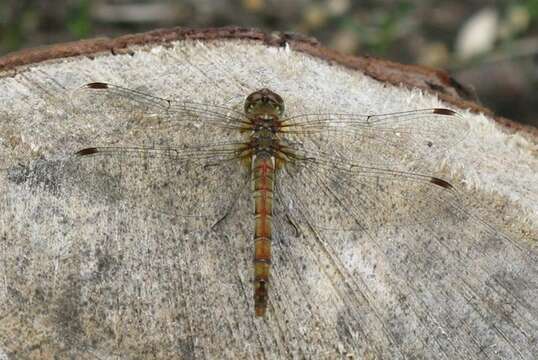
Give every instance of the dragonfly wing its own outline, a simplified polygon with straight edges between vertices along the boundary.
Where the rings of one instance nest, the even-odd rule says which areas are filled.
[[[238,194],[248,187],[248,169],[241,164],[244,155],[243,113],[218,105],[198,103],[187,99],[170,99],[158,97],[142,91],[105,83],[97,82],[87,84],[74,91],[71,96],[73,111],[79,115],[83,125],[85,117],[92,125],[96,140],[90,140],[91,147],[80,149],[70,161],[76,172],[84,174],[81,178],[83,183],[75,186],[87,196],[97,196],[96,188],[105,187],[107,191],[98,191],[105,196],[110,196],[109,200],[120,199],[128,206],[166,214],[193,223],[188,219],[199,218],[206,225],[216,221],[224,216]]]
[[[399,167],[405,162],[410,163],[425,159],[438,160],[463,140],[468,133],[465,121],[458,113],[448,109],[434,108],[386,114],[372,115],[346,114],[309,114],[296,116],[285,120],[283,129],[288,133],[290,140],[314,151],[333,153],[337,147],[341,152],[336,156],[343,156],[354,161],[354,157],[363,162]]]
[[[207,229],[226,216],[240,195],[248,196],[250,175],[248,169],[241,163],[240,152],[235,144],[220,144],[186,148],[94,147],[80,150],[68,163],[72,169],[67,172],[77,174],[73,189],[83,198],[95,200],[102,197],[103,203],[111,203],[120,202],[133,210],[148,211],[153,214],[170,216],[171,220],[191,227]]]
[[[340,159],[326,157],[322,158],[318,157],[307,157],[290,163],[282,172],[279,179],[279,189],[288,200],[288,207],[300,211],[319,228],[337,230],[374,232],[387,225],[394,226],[415,225],[437,219],[444,221],[451,217],[456,221],[467,216],[461,196],[450,183],[440,178],[409,172],[366,166]]]
[[[219,105],[198,103],[187,99],[169,99],[159,97],[140,91],[102,82],[97,82],[84,85],[72,92],[70,98],[73,109],[72,111],[80,116],[98,117],[104,121],[110,121],[121,124],[127,128],[137,126],[143,127],[147,130],[159,129],[164,130],[193,126],[210,126],[237,129],[241,127],[242,113]]]

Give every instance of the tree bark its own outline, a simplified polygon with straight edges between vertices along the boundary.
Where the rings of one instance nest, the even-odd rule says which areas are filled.
[[[0,358],[312,358],[473,358],[532,359],[538,351],[538,259],[537,132],[496,116],[472,102],[471,92],[442,71],[392,63],[385,60],[345,56],[322,47],[314,40],[295,35],[234,28],[198,30],[172,29],[112,39],[100,39],[23,52],[0,58],[0,248]],[[379,227],[354,228],[321,227],[313,218],[335,225],[346,211],[357,218],[366,208],[330,208],[320,196],[299,187],[284,195],[274,222],[273,269],[266,317],[254,317],[252,288],[253,214],[248,177],[234,177],[247,168],[239,163],[237,173],[217,173],[213,166],[198,168],[175,166],[169,153],[164,156],[104,156],[79,159],[73,153],[92,146],[135,146],[153,149],[182,148],[204,138],[209,145],[218,136],[201,122],[194,129],[177,126],[154,128],[156,119],[146,116],[144,104],[98,97],[92,105],[81,95],[80,86],[100,80],[160,97],[215,104],[241,112],[245,96],[265,86],[283,96],[288,116],[306,113],[381,113],[430,108],[451,108],[459,113],[449,134],[465,134],[446,151],[402,164],[402,171],[417,171],[447,180],[458,190],[457,208],[438,202],[429,208],[413,203],[403,221],[391,224],[396,215],[378,213]],[[358,140],[349,145],[354,160],[366,155],[377,156]],[[359,189],[355,197],[339,200],[362,205]],[[411,158],[418,154],[412,147],[400,149]],[[333,138],[336,153],[346,139]],[[322,182],[337,193],[342,184]]]

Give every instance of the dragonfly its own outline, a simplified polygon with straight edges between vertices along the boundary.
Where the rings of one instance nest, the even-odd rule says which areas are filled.
[[[92,116],[112,117],[126,121],[126,130],[140,125],[146,137],[173,136],[181,138],[181,143],[167,146],[132,146],[124,144],[95,144],[78,150],[74,157],[82,159],[113,156],[134,158],[163,157],[178,169],[174,175],[182,185],[193,180],[201,190],[186,194],[182,189],[177,189],[177,216],[200,214],[214,218],[217,224],[234,206],[237,192],[210,184],[233,177],[238,179],[238,192],[251,190],[254,221],[253,237],[253,303],[255,317],[265,317],[268,308],[273,236],[278,229],[273,220],[283,212],[299,214],[315,227],[322,229],[345,229],[374,236],[375,231],[388,222],[418,224],[430,218],[444,219],[447,212],[458,215],[465,212],[459,193],[448,180],[419,171],[422,159],[435,159],[453,148],[464,136],[462,116],[447,108],[434,108],[365,115],[350,113],[303,113],[286,115],[284,98],[271,89],[263,88],[246,95],[242,108],[178,99],[160,97],[141,91],[103,82],[93,82],[84,85],[75,91],[74,99],[84,99],[85,105],[74,103],[77,107],[86,106],[93,110]],[[196,198],[196,208],[187,199]],[[317,211],[319,205],[324,211]]]

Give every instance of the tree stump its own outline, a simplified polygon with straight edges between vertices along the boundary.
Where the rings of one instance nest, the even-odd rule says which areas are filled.
[[[223,28],[202,30],[170,29],[112,39],[99,39],[21,52],[0,59],[0,176],[0,269],[0,358],[183,358],[317,358],[394,359],[405,358],[534,359],[538,353],[538,224],[537,131],[499,118],[472,102],[471,93],[443,72],[376,59],[345,56],[324,48],[311,39],[289,34],[268,34],[249,29]],[[246,95],[261,88],[270,88],[284,98],[288,116],[309,113],[381,113],[430,108],[451,108],[460,114],[451,131],[465,135],[442,154],[400,164],[402,171],[417,171],[448,180],[457,190],[461,208],[447,210],[441,203],[421,209],[432,214],[419,214],[422,221],[404,221],[391,225],[391,214],[379,214],[380,224],[375,231],[320,226],[311,219],[326,219],[335,214],[324,203],[306,207],[320,197],[297,189],[298,199],[287,193],[275,217],[270,301],[266,317],[254,317],[252,293],[253,209],[249,182],[230,176],[217,176],[210,166],[201,170],[172,165],[169,156],[143,157],[104,156],[80,159],[72,155],[78,150],[94,146],[139,146],[153,149],[192,144],[192,130],[211,143],[212,133],[202,124],[194,130],[177,127],[153,133],[143,109],[117,103],[120,111],[84,112],[78,105],[81,84],[104,81],[163,98],[186,99],[241,111]],[[203,183],[177,180],[187,171],[197,171]],[[202,216],[188,216],[176,210],[180,206]],[[360,159],[361,144],[357,141],[352,158]],[[360,205],[361,193],[344,200]],[[110,99],[99,99],[94,106],[113,105]],[[208,221],[209,215],[224,215],[217,224]],[[370,210],[352,207],[351,216]],[[327,220],[333,225],[345,220],[338,217]],[[206,209],[210,197],[217,204]]]

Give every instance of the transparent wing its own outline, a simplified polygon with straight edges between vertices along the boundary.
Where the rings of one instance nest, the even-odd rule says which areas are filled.
[[[452,209],[462,209],[456,192],[447,181],[417,173],[422,164],[414,165],[413,161],[422,160],[432,161],[463,139],[466,133],[465,125],[460,116],[448,109],[436,108],[377,115],[337,114],[303,114],[285,119],[278,135],[282,137],[282,150],[291,162],[278,176],[282,181],[279,188],[287,196],[297,196],[297,201],[310,198],[309,203],[327,207],[324,213],[329,216],[317,219],[328,228],[342,227],[351,229],[374,228],[384,222],[419,222]],[[140,158],[161,158],[171,163],[175,169],[169,174],[159,175],[157,182],[176,182],[176,189],[183,189],[189,184],[203,184],[202,193],[177,194],[179,215],[195,213],[181,200],[188,195],[190,200],[200,196],[209,217],[217,218],[208,199],[230,203],[221,197],[231,188],[218,181],[232,181],[235,173],[244,175],[243,184],[249,173],[240,163],[240,148],[244,138],[245,121],[240,112],[219,106],[160,98],[137,91],[104,83],[90,83],[77,90],[73,97],[88,114],[106,119],[129,119],[128,123],[140,125],[149,130],[142,135],[157,144],[170,135],[172,129],[181,127],[181,146],[167,146],[163,149],[134,147],[100,147],[83,150],[79,155],[104,155],[111,158],[124,158],[119,162],[140,169]],[[199,131],[199,126],[211,125],[211,132]],[[160,162],[143,161],[144,167],[149,168]],[[219,169],[213,180],[209,179],[211,172]],[[207,196],[212,191],[217,193],[216,197]],[[293,197],[288,204],[293,207]],[[347,203],[355,197],[354,203]]]
[[[410,233],[410,228],[427,232],[443,228],[446,233],[448,229],[457,236],[482,236],[493,237],[508,242],[514,241],[474,214],[469,209],[470,202],[449,182],[438,177],[409,171],[366,165],[343,158],[317,152],[310,152],[296,149],[288,165],[277,176],[277,195],[293,217],[308,222],[310,226],[319,230],[352,232],[373,238],[381,231],[389,230]]]
[[[296,157],[278,176],[279,193],[287,199],[289,208],[302,212],[319,228],[338,230],[365,231],[372,232],[387,224],[394,225],[417,224],[449,213],[458,216],[464,213],[464,206],[456,189],[447,181],[440,178],[407,171],[402,171],[380,167],[374,167],[314,153],[305,152],[300,154],[296,153]]]
[[[177,100],[161,98],[136,90],[101,82],[86,84],[72,93],[71,99],[73,107],[84,123],[84,116],[97,128],[96,142],[89,143],[90,147],[79,150],[71,160],[71,165],[84,174],[81,178],[84,184],[77,184],[77,190],[84,192],[86,196],[116,196],[128,206],[171,215],[171,219],[183,219],[190,225],[211,226],[225,216],[240,194],[247,196],[250,183],[249,170],[241,164],[245,149],[243,129],[243,117],[240,112],[218,105],[204,104],[186,100]],[[95,191],[102,187],[105,191]],[[149,188],[143,184],[152,184]]]
[[[130,120],[141,125],[146,125],[146,128],[151,128],[164,130],[178,127],[206,125],[230,129],[240,129],[243,124],[243,117],[241,112],[222,106],[202,103],[186,100],[169,99],[157,97],[143,92],[119,86],[101,82],[87,83],[71,93],[71,103],[75,112],[92,116],[97,116],[118,121],[124,119],[128,116]]]
[[[63,172],[76,174],[76,179],[71,179],[76,191],[95,202],[101,199],[104,204],[113,203],[119,201],[127,207],[161,215],[169,215],[172,222],[181,222],[192,229],[209,228],[228,215],[239,197],[249,196],[250,182],[250,174],[247,168],[241,164],[241,144],[231,143],[222,143],[194,147],[178,148],[106,147],[95,147],[83,149],[77,152],[68,163],[70,168]]]
[[[390,167],[428,158],[438,160],[466,137],[468,128],[463,118],[452,110],[441,108],[433,108],[384,114],[370,115],[348,114],[304,114],[285,119],[283,128],[290,140],[304,147],[328,153],[340,152],[339,156],[344,156],[353,160],[357,159],[370,164],[384,164]]]
[[[284,119],[280,131],[290,141],[317,148],[327,152],[342,151],[341,155],[366,159],[372,164],[388,163],[392,165],[404,162],[411,162],[426,158],[439,159],[465,137],[468,132],[467,127],[461,116],[451,110],[442,108],[433,108],[392,113],[367,115],[330,113],[322,114],[301,114]],[[173,130],[178,128],[182,130],[209,126],[215,129],[212,138],[223,140],[239,139],[248,124],[242,112],[218,105],[200,103],[182,99],[166,99],[150,95],[143,92],[105,83],[98,82],[85,85],[73,92],[71,99],[75,110],[92,118],[98,117],[103,120],[103,129],[109,129],[115,126],[124,126],[127,131],[134,127],[143,128],[147,140],[159,143],[160,135],[170,136]],[[184,136],[187,140],[196,136]],[[193,141],[189,144],[202,144]]]

